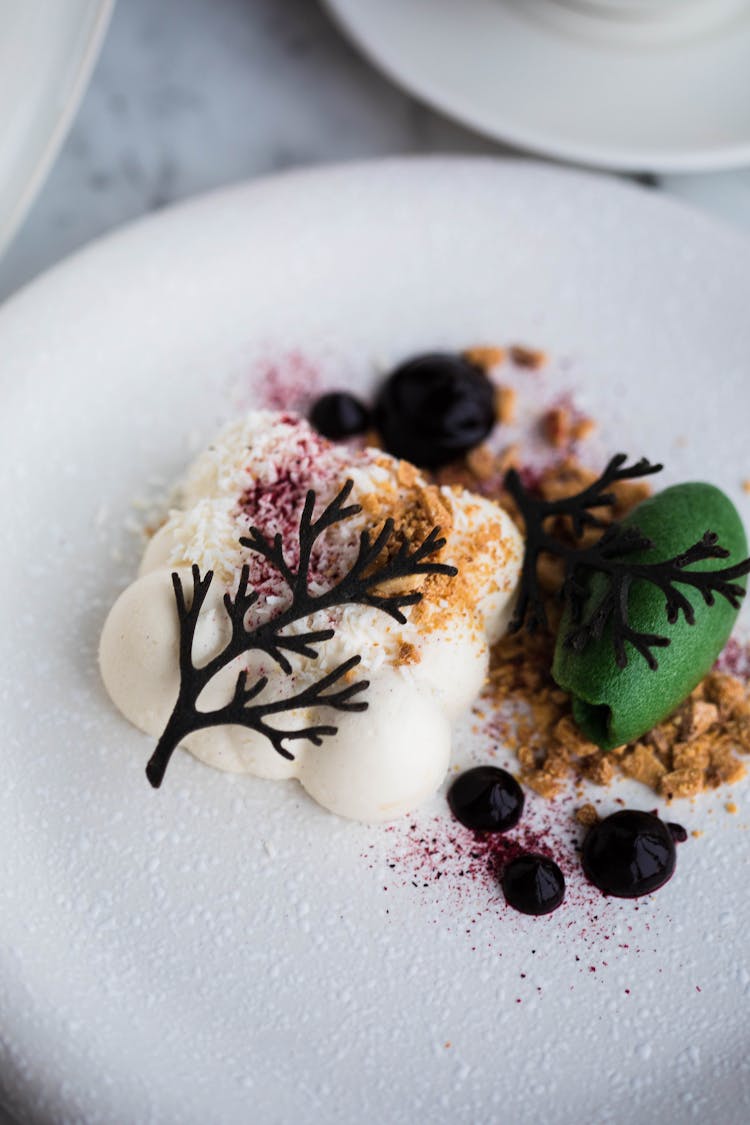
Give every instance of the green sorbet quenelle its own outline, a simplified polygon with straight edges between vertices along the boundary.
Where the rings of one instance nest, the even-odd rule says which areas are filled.
[[[689,625],[681,612],[675,624],[668,623],[664,590],[642,579],[633,580],[628,599],[628,624],[640,633],[659,634],[670,639],[670,646],[653,650],[659,666],[653,671],[643,656],[626,641],[628,661],[624,668],[617,666],[610,622],[599,639],[590,640],[581,652],[572,650],[564,641],[572,626],[570,610],[567,606],[558,633],[552,671],[557,684],[573,697],[573,717],[584,734],[604,750],[633,742],[671,714],[709,672],[730,635],[739,610],[717,592],[712,606],[707,605],[700,591],[685,585],[677,585],[693,607],[696,624]],[[675,485],[642,502],[622,520],[622,527],[636,527],[656,545],[626,557],[636,563],[660,562],[683,553],[709,530],[718,536],[718,544],[730,552],[728,559],[708,559],[690,565],[685,572],[715,570],[739,564],[749,553],[743,523],[730,499],[714,485],[698,482]],[[584,623],[607,589],[607,576],[599,573],[592,575],[583,615]],[[746,578],[732,580],[744,587]]]

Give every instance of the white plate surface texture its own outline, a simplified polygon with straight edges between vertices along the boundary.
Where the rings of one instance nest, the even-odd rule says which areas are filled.
[[[702,4],[664,6],[665,18],[620,18],[589,12],[596,6],[556,0],[324,0],[345,31],[387,75],[435,107],[490,136],[539,153],[601,167],[635,171],[700,171],[750,164],[750,5],[744,0],[704,0]]]
[[[747,1121],[750,1113],[748,785],[736,788],[737,816],[725,812],[726,792],[672,805],[668,816],[703,834],[681,846],[676,877],[657,894],[636,902],[598,898],[573,874],[566,903],[546,919],[512,914],[484,880],[422,878],[415,839],[447,830],[444,796],[391,830],[336,820],[305,797],[296,785],[220,774],[179,753],[160,792],[149,790],[143,771],[152,743],[115,713],[100,684],[95,655],[103,617],[138,565],[135,498],[157,494],[249,394],[259,358],[301,352],[332,382],[371,386],[376,368],[420,350],[517,339],[547,348],[554,362],[530,387],[557,379],[602,421],[601,447],[666,460],[665,482],[698,477],[725,486],[750,522],[746,421],[750,412],[750,247],[722,228],[640,189],[524,163],[424,159],[301,173],[223,192],[151,218],[86,250],[18,295],[0,313],[3,550],[0,573],[7,608],[0,643],[3,780],[0,786],[0,1073],[5,1099],[25,1122],[429,1122]],[[598,793],[603,811],[615,810],[617,797],[653,809],[656,797],[633,783]],[[457,741],[456,761],[484,760],[488,746],[466,723]],[[571,815],[529,799],[529,823],[542,825]]]
[[[0,0],[0,252],[22,221],[49,169],[74,115],[97,56],[115,0]]]

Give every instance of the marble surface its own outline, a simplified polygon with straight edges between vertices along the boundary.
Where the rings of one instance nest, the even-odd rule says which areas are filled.
[[[242,179],[306,164],[392,154],[429,152],[500,153],[511,151],[451,123],[393,87],[357,54],[313,0],[119,0],[99,63],[76,120],[46,184],[0,264],[0,300],[81,245],[131,219],[198,192]],[[750,231],[750,171],[716,176],[669,177],[660,185],[718,213]]]
[[[361,59],[312,0],[119,0],[97,68],[73,127],[46,184],[0,266],[0,298],[87,241],[131,219],[181,198],[231,182],[305,164],[388,154],[431,151],[496,152],[498,147],[449,123],[393,88]]]

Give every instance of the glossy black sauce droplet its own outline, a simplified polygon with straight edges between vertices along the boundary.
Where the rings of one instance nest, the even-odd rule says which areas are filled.
[[[683,843],[687,841],[688,836],[687,831],[682,825],[672,822],[667,822],[667,827],[675,843]]]
[[[453,815],[465,826],[476,831],[503,832],[515,826],[521,817],[524,806],[524,794],[517,781],[505,770],[492,766],[481,766],[469,770],[458,776],[449,789],[447,799]]]
[[[502,873],[502,886],[506,900],[510,906],[524,914],[539,916],[552,912],[562,903],[565,892],[565,880],[560,868],[550,858],[532,853],[519,857],[508,864]]]
[[[341,440],[365,432],[371,424],[370,413],[366,405],[348,392],[329,392],[319,397],[312,406],[309,419],[314,428],[323,436],[331,440]]]
[[[432,468],[447,464],[480,444],[489,433],[495,423],[494,388],[484,372],[459,354],[436,353],[417,357],[397,367],[384,383],[375,404],[375,422],[388,452],[423,467]]]
[[[606,894],[627,898],[641,896],[657,889],[669,880],[675,868],[676,856],[673,836],[668,825],[651,813],[633,810],[621,810],[595,824],[589,831],[583,843],[582,854],[583,869],[588,879]]]

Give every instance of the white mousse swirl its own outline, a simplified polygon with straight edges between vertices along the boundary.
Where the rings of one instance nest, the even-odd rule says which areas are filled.
[[[373,449],[358,451],[325,442],[307,423],[289,415],[255,411],[230,425],[188,470],[180,489],[179,504],[148,544],[137,579],[122,594],[109,613],[101,636],[100,663],[103,680],[114,703],[131,722],[155,738],[161,734],[175,705],[179,684],[179,627],[171,576],[176,571],[189,593],[192,564],[215,575],[196,628],[192,658],[197,666],[214,657],[227,643],[230,627],[223,603],[224,594],[235,589],[243,564],[250,567],[250,586],[259,593],[250,623],[268,621],[291,601],[285,582],[267,560],[239,544],[253,524],[270,540],[281,534],[288,565],[295,566],[300,514],[309,488],[317,493],[316,513],[332,500],[349,478],[354,486],[349,502],[362,505],[362,512],[328,529],[312,556],[310,590],[320,594],[349,571],[356,556],[361,532],[390,517],[414,547],[437,525],[447,540],[438,560],[458,567],[457,578],[433,575],[417,580],[424,599],[406,610],[406,625],[369,606],[345,605],[299,621],[287,632],[334,628],[334,638],[320,645],[317,660],[292,657],[293,673],[287,676],[266,654],[250,651],[217,674],[202,693],[201,709],[213,709],[229,702],[240,670],[268,677],[263,700],[296,694],[356,654],[362,657],[357,677],[369,680],[366,712],[341,713],[320,707],[286,712],[278,716],[277,726],[292,730],[323,722],[338,728],[319,748],[303,740],[292,742],[294,761],[281,757],[261,734],[236,724],[209,728],[187,735],[182,745],[200,760],[219,769],[278,779],[295,777],[318,803],[340,815],[364,821],[390,820],[408,812],[438,788],[449,766],[452,721],[471,705],[486,679],[489,645],[505,630],[520,572],[523,540],[511,519],[496,504],[460,489],[430,486],[414,467]]]

